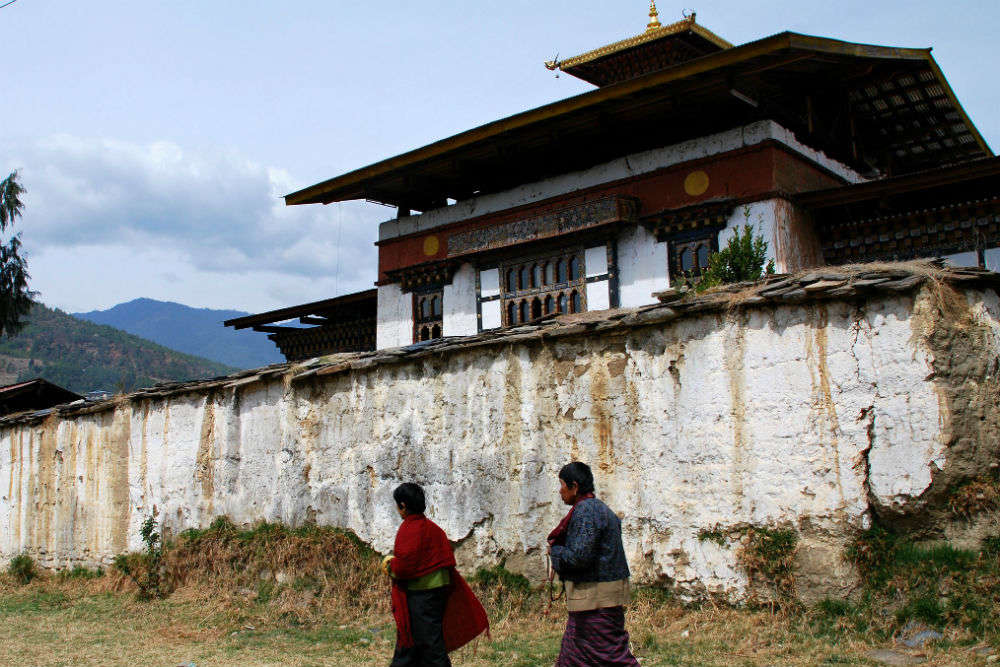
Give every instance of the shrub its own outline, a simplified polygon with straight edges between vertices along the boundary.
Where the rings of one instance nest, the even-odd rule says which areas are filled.
[[[531,590],[531,583],[525,576],[508,571],[502,564],[492,568],[479,568],[470,580],[481,587],[498,592],[528,594]]]
[[[736,558],[751,581],[768,585],[773,591],[778,599],[788,599],[793,597],[795,591],[794,560],[797,547],[798,535],[794,530],[786,528],[770,528],[763,526],[749,526],[744,529],[744,537]]]
[[[37,576],[37,571],[33,560],[28,554],[20,554],[11,560],[8,567],[8,572],[19,584],[26,585]]]
[[[737,228],[725,248],[709,256],[709,264],[696,288],[700,291],[719,285],[758,280],[766,274],[773,274],[775,270],[773,260],[767,260],[768,243],[761,234],[755,232],[749,221],[750,212],[748,207],[744,211],[745,222],[742,229]]]
[[[133,581],[139,589],[139,599],[163,598],[166,593],[162,585],[161,576],[161,568],[163,556],[163,547],[160,534],[157,530],[156,514],[155,509],[153,514],[144,521],[140,530],[140,535],[146,547],[145,553],[118,555],[114,561],[114,566]]]

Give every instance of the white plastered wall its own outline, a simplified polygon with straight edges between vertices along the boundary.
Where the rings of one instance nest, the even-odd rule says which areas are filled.
[[[785,199],[771,199],[736,207],[730,217],[725,228],[718,233],[719,249],[724,248],[736,231],[749,223],[767,242],[767,259],[774,260],[776,273],[790,273],[824,264],[820,242],[813,226],[806,217],[806,213]]]
[[[608,273],[608,249],[606,244],[585,249],[585,258],[584,258],[586,278],[591,279]],[[610,284],[608,279],[586,283],[586,289],[587,311],[607,310],[610,306]]]
[[[667,243],[657,241],[654,235],[641,225],[637,225],[622,232],[617,241],[617,258],[619,282],[619,298],[621,307],[635,307],[656,303],[653,293],[667,289],[669,282],[667,251]]]
[[[387,284],[378,287],[377,300],[377,314],[376,347],[380,349],[409,345],[413,342],[412,295],[403,293],[399,284]]]
[[[476,311],[476,269],[470,264],[464,263],[454,275],[451,284],[443,286],[443,336],[457,336],[474,335],[478,329]]]
[[[850,168],[799,142],[792,132],[772,121],[766,120],[738,128],[665,147],[637,153],[586,169],[519,186],[502,192],[476,197],[448,206],[385,222],[379,226],[379,237],[382,241],[432,229],[478,216],[489,214],[575,192],[579,190],[656,171],[660,169],[770,141],[781,143],[797,154],[851,183],[861,182],[865,179]]]

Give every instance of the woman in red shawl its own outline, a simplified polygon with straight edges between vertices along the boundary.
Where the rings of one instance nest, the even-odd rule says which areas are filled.
[[[448,653],[464,645],[488,629],[488,620],[481,604],[457,570],[452,547],[443,530],[424,516],[425,500],[423,489],[415,483],[404,483],[394,490],[393,497],[403,521],[396,535],[393,555],[386,557],[383,563],[387,573],[392,577],[392,608],[397,627],[397,645],[390,667],[451,667]]]

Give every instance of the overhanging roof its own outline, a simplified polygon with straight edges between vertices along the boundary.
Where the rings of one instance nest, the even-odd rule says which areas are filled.
[[[908,207],[917,208],[925,205],[928,198],[962,201],[990,196],[1000,196],[1000,158],[994,157],[951,166],[909,174],[892,178],[849,185],[810,192],[798,195],[795,199],[798,204],[815,212],[865,204],[883,208],[891,198],[902,197]]]
[[[237,330],[252,327],[290,320],[296,318],[325,317],[334,318],[348,310],[355,310],[367,308],[373,311],[377,298],[377,289],[371,289],[360,292],[333,298],[236,318],[224,321],[223,325]]]
[[[463,199],[595,165],[628,154],[670,144],[764,119],[773,119],[797,133],[800,140],[862,170],[904,173],[993,155],[991,150],[962,108],[928,49],[912,49],[859,44],[786,32],[498,120],[287,195],[286,205],[365,199],[421,211],[444,205],[446,198]]]

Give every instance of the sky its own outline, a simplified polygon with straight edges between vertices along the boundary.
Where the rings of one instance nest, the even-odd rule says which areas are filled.
[[[647,0],[513,0],[374,2],[323,1],[115,0],[19,0],[0,10],[0,51],[4,62],[0,103],[0,179],[16,168],[27,191],[23,219],[17,224],[30,257],[31,285],[43,303],[71,312],[103,309],[138,297],[257,312],[371,288],[376,276],[377,223],[393,217],[394,210],[367,202],[284,207],[282,195],[473,127],[592,88],[566,74],[557,78],[541,64],[557,55],[565,58],[644,31],[647,20]],[[969,115],[994,150],[1000,149],[1000,86],[996,81],[1000,3],[996,0],[912,1],[684,0],[684,4],[658,2],[662,23],[678,20],[683,9],[697,9],[698,22],[737,45],[786,30],[859,42],[934,49],[933,53]]]

